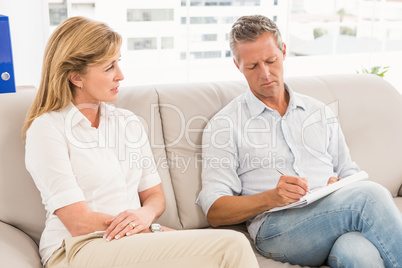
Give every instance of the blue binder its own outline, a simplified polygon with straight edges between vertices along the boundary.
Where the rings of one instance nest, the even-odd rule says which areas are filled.
[[[11,39],[10,34],[9,21],[7,16],[0,15],[0,93],[5,93],[16,92],[15,83],[13,62],[12,53]]]

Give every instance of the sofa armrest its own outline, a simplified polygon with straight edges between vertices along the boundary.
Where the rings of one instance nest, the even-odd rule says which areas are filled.
[[[21,268],[30,267],[41,268],[42,266],[39,254],[38,247],[34,241],[27,235],[23,232],[16,228],[4,222],[0,222],[0,267],[17,267]]]

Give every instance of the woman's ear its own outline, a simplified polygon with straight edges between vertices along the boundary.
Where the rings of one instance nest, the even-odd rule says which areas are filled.
[[[73,73],[69,75],[69,81],[77,87],[80,88],[84,87],[83,86],[83,81],[81,75],[80,75],[76,73]]]

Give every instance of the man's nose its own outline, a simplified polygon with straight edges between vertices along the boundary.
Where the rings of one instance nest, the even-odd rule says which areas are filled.
[[[270,67],[266,64],[262,65],[263,67],[261,69],[261,74],[260,74],[262,78],[268,78],[270,75]]]

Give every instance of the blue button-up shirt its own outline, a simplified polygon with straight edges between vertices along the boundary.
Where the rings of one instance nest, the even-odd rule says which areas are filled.
[[[359,171],[358,165],[351,161],[349,151],[335,114],[329,106],[310,97],[294,92],[285,83],[285,88],[290,96],[289,104],[285,114],[281,116],[277,111],[270,108],[257,98],[249,89],[230,103],[212,118],[204,130],[203,137],[203,152],[202,189],[197,200],[206,215],[211,206],[218,198],[225,196],[252,195],[275,188],[281,175],[276,169],[280,169],[287,175],[305,177],[308,181],[310,189],[326,186],[329,178],[334,177],[342,178],[353,174]],[[248,221],[248,230],[254,240],[260,226],[269,213],[263,213]],[[330,105],[337,112],[336,101]]]

